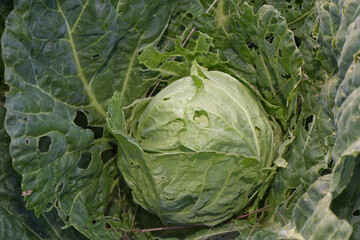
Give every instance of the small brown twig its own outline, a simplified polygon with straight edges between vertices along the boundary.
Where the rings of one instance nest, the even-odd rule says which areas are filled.
[[[246,239],[247,240],[248,240],[253,232],[259,224],[259,223],[262,218],[264,214],[264,210],[258,220],[254,226]]]
[[[191,228],[206,227],[203,225],[189,225],[187,226],[182,226],[166,227],[155,228],[147,229],[137,229],[129,230],[132,232],[145,232],[162,231],[169,230],[184,229]]]
[[[283,215],[275,208],[274,207],[275,212],[282,218],[285,224],[286,226],[287,224],[287,223]]]
[[[280,87],[273,95],[272,98],[274,98],[281,90],[295,75],[295,73]]]
[[[208,230],[205,236],[210,232],[212,231],[212,229],[216,226],[211,226]],[[204,238],[200,239],[202,240]]]
[[[237,220],[245,218],[255,213],[263,212],[269,208],[270,206],[271,205],[267,205],[263,207],[252,212],[245,214],[241,215],[235,219],[237,219]]]
[[[138,205],[136,205],[136,207],[135,212],[133,217],[131,226],[130,231],[131,231],[134,225],[135,219],[137,213],[138,207]]]
[[[253,232],[259,224],[266,210],[275,210],[275,211],[283,220],[286,226],[287,224],[287,223],[283,215],[275,208],[270,208],[270,205],[267,205],[264,207],[249,213],[240,216],[236,219],[241,219],[249,216],[255,213],[257,213],[262,212],[262,213],[258,220],[254,226],[246,239],[247,240],[248,240]]]
[[[145,229],[132,229],[133,225],[134,225],[134,221],[137,210],[138,209],[136,209],[131,228],[130,227],[130,232],[150,232],[159,231],[174,230],[183,229],[196,228],[200,228],[207,227],[204,225],[186,225],[182,226],[164,227]],[[252,233],[259,224],[259,223],[263,216],[265,211],[270,210],[275,210],[277,214],[279,214],[282,218],[286,226],[287,223],[285,219],[281,213],[276,209],[274,208],[270,208],[270,205],[266,205],[266,206],[246,214],[244,214],[236,218],[237,219],[242,219],[247,217],[255,213],[257,213],[261,212],[262,214],[253,228],[249,235],[247,239],[249,238]],[[214,226],[213,226],[209,228],[208,233],[212,230]],[[121,231],[121,228],[116,230]]]

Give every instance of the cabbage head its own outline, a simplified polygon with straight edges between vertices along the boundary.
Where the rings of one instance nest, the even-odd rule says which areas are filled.
[[[163,223],[215,225],[229,218],[251,203],[258,202],[264,193],[275,170],[272,166],[278,145],[279,140],[273,129],[275,124],[269,120],[255,95],[243,84],[229,75],[218,71],[208,71],[194,62],[190,76],[177,80],[159,92],[148,104],[131,128],[131,137],[127,133],[120,95],[116,92],[110,103],[108,125],[111,132],[116,136],[119,146],[118,166],[130,188],[135,202],[147,210],[159,216]]]

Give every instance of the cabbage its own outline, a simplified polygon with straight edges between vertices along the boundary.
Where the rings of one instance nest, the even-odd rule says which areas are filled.
[[[190,76],[178,80],[162,90],[151,100],[131,130],[132,138],[126,134],[125,124],[120,95],[116,93],[111,101],[109,111],[111,115],[109,122],[110,129],[118,139],[120,151],[118,165],[132,191],[134,201],[149,211],[158,215],[164,223],[215,225],[229,218],[248,205],[253,200],[259,201],[270,179],[274,172],[272,165],[280,139],[273,129],[276,123],[270,122],[255,95],[243,84],[228,74],[217,71],[208,71],[194,62]]]

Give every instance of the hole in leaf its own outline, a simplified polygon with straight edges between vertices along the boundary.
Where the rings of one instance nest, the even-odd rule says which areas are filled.
[[[25,117],[23,118],[24,120],[25,121],[29,120]]]
[[[264,39],[266,40],[266,41],[271,44],[273,42],[274,36],[272,33],[271,35],[270,35]]]
[[[109,149],[104,151],[101,153],[101,158],[103,162],[104,163],[108,161],[114,156],[115,156],[114,151],[113,153],[113,149]]]
[[[98,54],[96,54],[92,56],[91,59],[91,60],[95,60],[100,58],[100,55]]]
[[[136,121],[135,126],[136,131],[138,129],[139,121]]]
[[[94,134],[94,139],[98,139],[103,137],[104,132],[104,128],[102,127],[93,127],[89,126],[88,129],[92,130]]]
[[[285,79],[290,79],[291,77],[291,75],[289,74],[285,74],[287,75],[283,75],[281,76]]]
[[[81,155],[80,159],[77,165],[78,167],[82,169],[86,169],[89,165],[92,159],[92,157],[90,153],[88,152],[83,152]]]
[[[98,222],[96,220],[92,220],[92,224],[96,224]]]
[[[324,169],[321,173],[322,176],[326,175],[331,173],[331,170],[329,169]]]
[[[308,131],[309,131],[310,124],[313,122],[313,115],[311,115],[307,117],[305,121],[305,130]]]
[[[252,49],[257,50],[258,49],[257,44],[256,46],[254,42],[253,42],[248,45],[249,49]]]
[[[182,62],[185,61],[185,58],[181,56],[176,56],[174,60],[174,61],[178,62]]]
[[[63,191],[64,187],[64,183],[62,181],[58,187],[56,192],[59,193],[61,193]]]
[[[302,43],[301,38],[295,36],[294,39],[295,37],[295,43],[297,47],[300,47],[301,43]]]
[[[193,18],[193,15],[191,13],[187,13],[186,16],[190,18]]]
[[[111,225],[107,222],[105,224],[105,229],[107,230],[111,229]]]
[[[51,137],[47,136],[42,136],[41,138],[40,136],[38,143],[38,148],[37,146],[38,150],[42,153],[45,153],[49,152],[50,146],[52,142],[52,141]]]
[[[94,139],[98,139],[102,137],[103,137],[104,132],[104,128],[103,127],[89,126],[88,125],[88,119],[85,113],[89,113],[88,111],[84,110],[85,112],[80,111],[76,111],[76,115],[73,121],[76,125],[84,129],[89,129],[93,131],[94,135]]]
[[[298,5],[299,5],[301,11],[301,4],[304,2],[301,0],[297,0],[294,2]]]
[[[167,101],[172,98],[168,97],[165,97],[167,98],[163,98],[163,101]]]
[[[271,19],[271,24],[273,25],[278,24],[278,19],[274,17],[274,18]]]
[[[296,188],[291,188],[293,189],[288,189],[286,193],[286,198],[287,198],[293,194],[296,190]]]
[[[328,165],[327,163],[328,168],[333,168],[334,162],[332,159],[331,161],[329,161]]]
[[[176,198],[174,197],[164,196],[163,199],[166,200],[174,200]]]
[[[28,144],[29,144],[29,140],[27,139],[25,139],[25,143]]]
[[[259,127],[255,126],[255,130],[259,132],[261,132],[261,129]]]
[[[183,25],[181,25],[178,27],[180,31],[181,32],[185,31],[186,27]]]
[[[278,54],[279,57],[282,58],[282,53],[281,49],[279,49]]]
[[[76,115],[73,121],[76,125],[85,129],[86,128],[88,124],[88,120],[85,114],[81,111],[76,111]]]
[[[122,174],[118,173],[113,176],[113,180],[115,180],[121,177],[121,175]]]
[[[69,221],[69,215],[66,215],[65,220],[65,221]]]
[[[198,111],[195,111],[195,113],[193,118],[194,122],[195,122],[201,126],[204,127],[209,127],[210,124],[209,121],[208,113],[206,111],[202,110]]]
[[[360,216],[360,209],[358,210],[357,210],[353,212],[353,216]]]

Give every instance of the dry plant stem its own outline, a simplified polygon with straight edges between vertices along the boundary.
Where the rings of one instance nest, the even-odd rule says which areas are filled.
[[[273,98],[277,95],[286,84],[294,77],[295,73],[278,89],[272,97]]]
[[[207,234],[212,231],[212,230],[214,226],[212,226],[208,229]],[[202,239],[201,238],[201,240],[202,240]]]
[[[205,225],[190,225],[184,226],[164,227],[147,229],[132,229],[134,222],[135,217],[134,216],[132,225],[130,231],[131,232],[149,232],[158,231],[173,230],[182,229],[206,227]],[[283,219],[286,225],[286,222],[283,216],[274,208],[270,208],[270,205],[266,205],[266,206],[254,211],[240,216],[235,219],[242,219],[247,217],[255,213],[262,213],[261,218],[260,216],[259,220],[255,226],[256,227],[261,219],[263,215],[266,210],[275,210]],[[215,226],[213,226],[209,228],[208,232],[210,232],[213,228]],[[136,216],[136,211],[135,214]]]
[[[247,240],[249,239],[251,235],[258,225],[264,214],[264,210],[258,220],[254,226],[246,239]]]
[[[287,223],[284,217],[278,210],[274,208],[275,212],[282,218],[285,224],[286,226],[287,224]]]
[[[191,225],[189,226],[182,226],[166,227],[155,228],[147,229],[137,229],[129,230],[132,232],[146,232],[161,231],[168,230],[185,229],[191,228],[206,227],[203,225]]]
[[[138,207],[138,205],[136,205],[136,207],[135,212],[133,217],[131,227],[130,229],[131,231],[134,225],[135,219],[137,213]]]
[[[237,219],[239,219],[237,220],[245,218],[255,213],[263,212],[269,208],[270,206],[271,205],[267,205],[264,207],[249,213],[245,214],[242,215],[236,218]]]
[[[186,46],[185,45],[189,40],[192,35],[196,29],[197,28],[193,27],[188,35],[182,44],[182,47]],[[151,92],[149,96],[150,97],[151,97],[158,86],[160,82],[161,79],[159,79]],[[217,0],[214,0],[213,2],[205,12],[206,13],[208,13],[215,4],[216,4]],[[176,57],[177,56],[174,56],[171,61],[174,61]]]
[[[264,207],[262,212],[261,215],[258,220],[254,226],[246,239],[246,240],[250,239],[250,237],[251,235],[259,224],[264,215],[264,212],[267,210],[275,210],[276,213],[280,215],[283,220],[286,226],[287,224],[287,223],[283,215],[275,208],[267,208],[271,205],[268,205]],[[262,210],[260,209],[256,211]],[[264,209],[265,208],[267,209]]]

